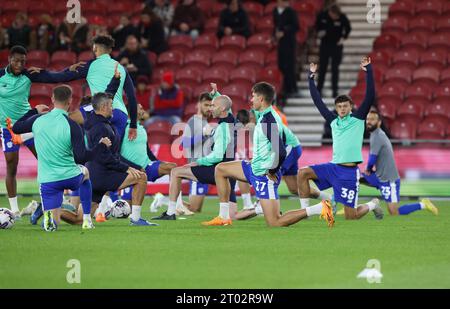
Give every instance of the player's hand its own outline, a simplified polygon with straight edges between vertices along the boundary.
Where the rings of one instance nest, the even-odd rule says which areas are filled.
[[[134,179],[138,179],[142,176],[146,174],[132,167],[129,167],[127,171],[127,173],[133,177]]]
[[[282,31],[276,31],[275,36],[277,39],[281,39],[284,35],[284,32]]]
[[[35,108],[37,109],[39,115],[40,114],[44,114],[48,112],[49,111],[49,107],[47,105],[41,104],[39,106],[38,104]]]
[[[214,128],[208,124],[203,128],[203,135],[205,136],[209,136],[211,135]]]
[[[266,175],[268,179],[274,182],[274,183],[278,182],[278,178],[277,174],[275,174],[268,172]]]
[[[317,67],[318,67],[316,63],[310,63],[310,72],[314,74],[317,72]]]
[[[28,68],[28,72],[32,74],[39,73],[43,70],[44,69],[42,69],[38,67],[33,66]]]
[[[119,79],[120,79],[121,75],[120,74],[120,70],[119,72],[118,67],[119,63],[117,61],[115,65],[114,78]]]
[[[137,136],[137,132],[136,128],[129,128],[128,139],[131,141],[135,140]]]
[[[362,58],[360,66],[362,70],[367,71],[367,64],[368,66],[371,62],[371,58],[367,56],[366,56]]]
[[[79,62],[74,64],[69,67],[69,71],[74,72],[78,72],[78,68],[81,67],[82,67],[87,63],[83,61],[81,62]]]
[[[210,95],[214,95],[218,90],[217,85],[216,83],[210,83],[210,86],[212,90],[210,93],[212,94]]]
[[[105,146],[109,148],[110,146],[111,148],[112,143],[110,139],[108,137],[104,137],[100,139],[99,143],[103,143]]]

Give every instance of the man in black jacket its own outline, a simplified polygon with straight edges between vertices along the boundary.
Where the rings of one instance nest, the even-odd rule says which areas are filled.
[[[296,12],[291,8],[289,0],[278,0],[277,8],[276,6],[273,11],[274,29],[274,36],[278,43],[278,66],[284,77],[283,87],[284,93],[287,96],[293,95],[297,93],[296,72],[296,34],[299,29],[299,25]]]
[[[102,152],[86,165],[91,176],[92,186],[92,199],[93,203],[99,203],[106,192],[120,190],[131,186],[133,187],[132,206],[132,212],[130,216],[130,225],[136,225],[147,226],[156,225],[141,218],[141,206],[145,195],[147,183],[147,178],[145,173],[130,166],[121,159],[120,153],[121,139],[117,129],[113,126],[109,120],[112,115],[112,98],[110,94],[104,93],[98,93],[92,97],[92,104],[94,112],[89,115],[84,125],[86,130],[89,147],[91,147],[99,141],[98,137],[108,137],[111,141],[112,145],[108,150]]]
[[[247,14],[245,10],[241,6],[240,0],[228,0],[228,7],[223,10],[220,15],[219,24],[217,35],[220,39],[224,36],[233,35],[241,35],[245,37],[249,37],[251,33],[249,23],[249,19]]]
[[[117,60],[125,67],[129,73],[134,84],[137,84],[137,77],[141,75],[147,76],[150,80],[152,71],[152,67],[150,62],[145,51],[140,48],[138,39],[133,35],[127,37],[124,51],[120,53]]]
[[[338,6],[334,4],[327,10],[318,15],[316,25],[319,37],[321,37],[320,54],[320,61],[318,85],[319,92],[321,92],[324,84],[329,58],[331,58],[332,74],[332,83],[333,97],[338,97],[339,66],[341,62],[343,53],[343,42],[348,37],[351,30],[350,22],[349,21],[345,14],[343,14]]]

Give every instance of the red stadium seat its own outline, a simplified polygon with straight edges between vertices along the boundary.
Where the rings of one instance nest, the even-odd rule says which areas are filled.
[[[273,65],[277,66],[278,64],[278,57],[277,50],[275,50],[271,52],[266,54],[265,58],[265,62],[266,66],[270,66]]]
[[[449,15],[443,16],[437,19],[436,26],[437,31],[441,31],[446,32],[450,31],[450,13]]]
[[[186,118],[190,118],[193,115],[197,113],[197,104],[195,103],[190,103],[185,106],[183,113]]]
[[[394,138],[405,139],[415,139],[417,135],[417,122],[414,120],[397,120],[399,121],[394,121],[390,129],[391,133]]]
[[[407,32],[408,30],[408,21],[410,18],[402,16],[396,16],[388,18],[383,24],[382,27],[382,31],[394,31]]]
[[[221,3],[214,1],[214,3],[211,9],[211,12],[212,16],[219,16],[222,11],[226,8],[226,5],[223,3]]]
[[[428,38],[428,47],[429,49],[433,49],[438,47],[447,48],[447,49],[450,48],[450,35],[447,33],[435,33]]]
[[[412,49],[402,49],[393,55],[392,60],[393,64],[396,65],[406,65],[410,68],[413,69],[418,65],[419,61],[419,57],[420,53],[416,50]]]
[[[30,96],[29,100],[31,107],[35,107],[36,105],[43,104],[50,106],[52,105],[51,101],[52,91],[52,86],[48,84],[33,83],[31,88],[30,91]]]
[[[51,59],[50,61],[51,65],[58,66],[58,65],[62,66],[67,67],[77,62],[77,57],[75,53],[74,52],[66,51],[57,51],[52,54]]]
[[[431,33],[427,31],[416,31],[406,34],[401,40],[401,45],[403,49],[412,48],[416,48],[425,49],[427,46],[427,40],[429,36]]]
[[[414,82],[419,81],[426,82],[432,85],[439,82],[439,78],[440,72],[438,68],[429,66],[421,66],[421,67],[415,70],[412,77]]]
[[[406,88],[404,94],[406,99],[409,98],[421,98],[427,100],[431,102],[433,96],[433,92],[432,90],[433,88],[426,84],[420,83],[414,83]]]
[[[34,15],[34,16],[38,16],[42,14],[47,14],[52,15],[53,11],[52,9],[52,5],[49,5],[47,1],[30,1],[28,4],[28,12],[29,16]]]
[[[261,18],[263,19],[259,19],[256,24],[256,32],[259,33],[272,33],[274,27],[272,18]]]
[[[431,14],[435,16],[436,17],[441,14],[442,6],[441,1],[439,0],[429,0],[425,1],[420,1],[416,3],[415,9],[416,15]]]
[[[233,100],[237,100],[246,101],[248,98],[248,91],[250,90],[245,87],[247,86],[238,83],[234,83],[226,86],[222,88],[222,92],[221,93],[228,96]]]
[[[95,56],[92,51],[84,51],[80,53],[78,57],[78,61],[84,61],[86,62],[90,60],[95,59]]]
[[[256,50],[260,50],[266,53],[267,52],[271,51],[273,46],[272,43],[272,38],[270,34],[266,33],[261,33],[253,35],[247,40],[247,49]]]
[[[379,112],[383,118],[391,120],[394,120],[396,115],[396,111],[402,103],[402,101],[397,98],[383,98],[378,101],[377,106]]]
[[[170,133],[170,131],[168,132],[149,132],[147,128],[148,143],[151,144],[171,144],[173,137]]]
[[[27,53],[27,61],[26,63],[28,67],[34,66],[42,68],[46,68],[48,66],[50,57],[47,51],[39,50],[33,50]]]
[[[209,84],[210,83],[216,83],[220,85],[224,85],[228,83],[229,78],[228,75],[228,71],[221,68],[212,67],[212,68],[203,72],[203,83]]]
[[[295,1],[292,6],[293,9],[297,12],[301,14],[307,15],[312,13],[315,9],[313,5],[313,4],[306,2],[299,1]]]
[[[198,97],[201,93],[206,92],[210,92],[211,90],[211,88],[209,84],[203,83],[202,84],[193,88],[193,93],[194,97]],[[224,85],[218,85],[219,88]]]
[[[238,52],[238,53],[245,49],[246,45],[246,41],[245,37],[238,35],[232,35],[230,36],[226,36],[221,39],[220,44],[221,50],[230,50]]]
[[[206,20],[204,30],[205,33],[203,34],[215,34],[217,31],[219,24],[219,18],[217,17],[211,17]]]
[[[147,126],[147,132],[151,133],[149,134],[153,134],[156,132],[166,133],[170,133],[171,129],[172,126],[170,122],[166,121],[157,121]]]
[[[177,51],[167,51],[160,54],[157,61],[158,66],[170,67],[172,71],[174,71],[182,66],[183,62],[183,55],[181,52]]]
[[[264,8],[264,16],[267,17],[272,17],[273,10],[277,7],[277,3],[275,2],[269,2]]]
[[[450,100],[449,102],[443,103],[436,103],[436,102],[427,106],[425,112],[425,116],[433,116],[437,118],[441,118],[444,121],[450,122]]]
[[[391,62],[392,55],[382,50],[378,50],[370,53],[369,55],[374,66],[376,67],[381,64],[382,65],[390,66]]]
[[[234,83],[241,83],[245,85],[249,89],[255,84],[256,80],[256,71],[250,68],[244,67],[239,66],[239,67],[231,71],[229,77],[230,77],[230,81]]]
[[[201,9],[203,13],[206,17],[210,17],[212,14],[212,12],[213,2],[208,0],[209,1],[197,1],[197,6]]]
[[[426,138],[437,139],[441,139],[445,138],[446,134],[446,127],[448,123],[448,120],[442,121],[438,118],[430,117],[426,117],[419,126],[418,129],[418,137],[419,139]],[[423,137],[426,135],[428,137]]]
[[[264,7],[262,4],[255,2],[245,2],[244,4],[243,2],[243,7],[249,16],[253,16],[258,18],[263,16],[264,12]]]
[[[391,48],[398,49],[398,48],[400,44],[399,40],[395,37],[391,35],[386,35],[382,34],[374,41],[374,45],[373,46],[375,50],[380,49],[386,47]]]
[[[192,101],[193,95],[193,91],[191,85],[181,84],[179,82],[181,90],[183,91],[185,102],[188,103]],[[197,86],[196,84],[195,86]]]
[[[10,13],[15,14],[19,12],[26,12],[27,10],[28,4],[27,2],[15,1],[13,2],[7,2],[2,4],[1,10],[2,14],[6,13]]]
[[[108,14],[109,15],[118,14],[122,14],[125,12],[129,12],[130,10],[129,4],[128,4],[125,2],[118,2],[118,1],[112,5],[107,6]]]
[[[423,64],[436,64],[442,67],[442,70],[447,64],[447,56],[448,52],[447,49],[441,48],[435,48],[437,49],[428,50],[420,55],[420,63]]]
[[[255,70],[256,71],[260,69],[264,66],[264,59],[265,55],[262,51],[258,51],[248,50],[238,55],[239,56],[238,61],[240,66],[243,66],[242,65],[254,68]]]
[[[215,33],[214,34],[210,33],[211,34],[204,34],[198,37],[195,41],[194,45],[196,50],[206,50],[212,53],[216,51],[218,47],[218,40]]]
[[[434,90],[434,95],[435,99],[440,99],[440,98],[448,100],[450,103],[450,83],[446,84],[441,84],[437,87]],[[449,82],[450,80],[450,69],[448,69],[449,73]]]
[[[199,69],[201,66],[201,68],[206,70],[210,65],[211,55],[211,53],[205,50],[193,50],[193,51],[185,55],[184,62],[185,66],[196,65]]]
[[[213,54],[211,61],[213,66],[216,66],[220,64],[224,64],[233,67],[237,65],[238,57],[238,53],[234,51],[228,50],[224,50],[226,51],[220,51],[219,53]]]
[[[408,99],[410,100],[405,100],[402,104],[397,110],[397,117],[404,119],[407,118],[415,118],[420,120],[423,117],[425,108],[428,104],[426,100],[412,99]]]
[[[296,40],[299,45],[303,45],[306,41],[308,34],[304,26],[299,29],[301,30],[297,32],[296,36]]]
[[[176,36],[171,36],[169,39],[169,45],[170,49],[175,50],[177,50],[183,52],[187,52],[191,51],[194,45],[192,39],[190,35],[174,35]]]
[[[392,82],[394,81],[401,82],[409,84],[410,83],[412,79],[412,75],[413,71],[408,67],[400,66],[394,66],[385,73],[384,78],[386,82]]]
[[[202,80],[201,77],[202,71],[198,69],[190,68],[184,68],[182,69],[177,71],[176,76],[176,80],[178,84],[187,86],[194,87],[200,84]]]
[[[434,31],[435,29],[435,23],[436,19],[431,16],[416,16],[415,18],[411,19],[410,20],[408,25],[409,29],[409,31],[422,30]]]
[[[394,16],[399,17],[397,16],[406,17],[412,17],[414,14],[414,3],[409,1],[397,1],[392,4],[389,8],[389,19]]]
[[[268,68],[264,68],[257,74],[257,78],[256,82],[265,81],[271,83],[275,88],[277,92],[281,92],[282,80],[282,75],[278,68],[274,68],[266,67]]]
[[[404,99],[403,98],[404,87],[403,84],[396,83],[394,82],[390,82],[384,84],[381,89],[377,91],[377,94],[379,98],[394,98],[400,100]]]

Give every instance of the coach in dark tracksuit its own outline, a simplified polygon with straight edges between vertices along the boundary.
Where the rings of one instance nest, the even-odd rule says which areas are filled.
[[[284,79],[283,84],[283,93],[287,96],[297,93],[296,72],[296,47],[297,43],[296,38],[296,34],[299,29],[299,25],[296,12],[289,6],[289,0],[278,0],[278,6],[274,8],[273,12],[274,30],[274,36],[278,43],[278,65],[280,70],[283,74]]]
[[[351,30],[350,23],[346,15],[342,13],[340,9],[337,5],[333,5],[327,10],[318,15],[316,23],[316,27],[319,37],[321,37],[320,54],[320,61],[318,83],[318,89],[321,93],[324,84],[326,72],[328,65],[329,58],[331,58],[332,72],[332,85],[333,97],[338,97],[339,66],[342,60],[343,52],[343,41],[348,38]]]

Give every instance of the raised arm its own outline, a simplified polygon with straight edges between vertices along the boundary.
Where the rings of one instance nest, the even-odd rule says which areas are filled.
[[[49,71],[36,68],[31,68],[23,72],[32,82],[47,83],[55,83],[68,82],[72,81],[86,78],[92,60],[87,63],[78,63],[71,66],[62,71],[58,72]]]
[[[127,71],[124,86],[124,90],[126,94],[128,101],[128,105],[130,116],[130,129],[136,129],[137,127],[137,100],[135,94],[135,88],[132,80],[130,76]]]
[[[12,130],[15,134],[20,134],[32,132],[32,127],[35,121],[43,114],[45,109],[43,105],[39,105],[35,108],[30,110],[27,113],[14,123]],[[45,106],[47,111],[48,109],[49,108]]]
[[[366,118],[375,99],[375,88],[372,68],[371,61],[369,57],[364,57],[361,63],[361,69],[366,71],[366,92],[364,100],[358,110],[352,115],[357,118],[365,121]]]
[[[312,63],[310,64],[309,81],[309,87],[310,93],[314,103],[318,109],[321,115],[329,122],[333,121],[337,116],[337,115],[331,112],[327,107],[323,101],[317,88],[314,81],[314,77],[317,70],[317,64]]]

